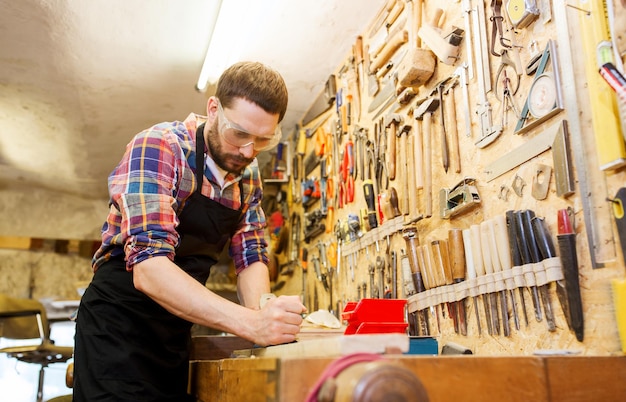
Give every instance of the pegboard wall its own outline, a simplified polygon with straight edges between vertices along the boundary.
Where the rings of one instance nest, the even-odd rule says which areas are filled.
[[[622,71],[622,33],[611,35],[610,28],[626,14],[623,4],[586,0],[573,2],[542,0],[492,1],[468,0],[441,2],[389,0],[369,27],[354,42],[353,50],[332,74],[288,143],[291,171],[286,184],[288,244],[276,255],[281,294],[301,294],[309,310],[326,309],[339,315],[348,302],[381,297],[407,299],[411,333],[436,337],[441,345],[454,341],[482,355],[519,355],[546,349],[565,349],[586,354],[611,354],[620,352],[610,281],[624,278],[624,261],[612,202],[624,182],[623,104],[597,71],[607,61]],[[564,289],[575,295],[578,281],[582,309],[577,311],[575,298],[567,304]]]

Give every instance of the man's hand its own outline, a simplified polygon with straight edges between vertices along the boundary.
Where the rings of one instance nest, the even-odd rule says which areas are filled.
[[[135,287],[150,297],[173,314],[191,322],[217,329],[237,335],[263,346],[294,342],[303,320],[301,314],[307,311],[298,296],[282,296],[269,300],[261,310],[257,308],[262,290],[253,289],[245,294],[252,295],[257,299],[248,298],[251,305],[241,306],[215,294],[190,276],[165,257],[156,257],[142,261],[133,268],[133,278]]]
[[[263,346],[274,345],[292,342],[296,340],[296,336],[300,330],[300,326],[303,320],[302,314],[306,312],[306,308],[301,302],[299,296],[282,296],[268,300],[262,309],[258,311],[257,318],[255,316],[253,341],[259,345]]]

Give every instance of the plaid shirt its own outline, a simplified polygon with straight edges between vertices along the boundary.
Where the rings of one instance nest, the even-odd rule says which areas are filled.
[[[127,269],[131,270],[134,265],[152,256],[166,256],[173,261],[179,238],[176,228],[179,222],[178,216],[185,206],[185,202],[197,188],[195,173],[195,142],[196,128],[206,121],[206,117],[191,113],[184,121],[160,123],[136,135],[127,146],[124,156],[109,177],[110,212],[102,229],[102,244],[93,257],[92,264],[94,272],[104,262],[125,252]],[[240,192],[243,187],[244,196],[242,212],[243,216],[231,240],[229,252],[234,261],[237,273],[256,261],[268,262],[266,241],[264,236],[265,216],[261,206],[262,184],[256,159],[239,177],[229,173],[225,178],[225,186],[221,188],[210,169],[204,168],[205,179],[202,184],[202,194],[232,209],[242,208]]]

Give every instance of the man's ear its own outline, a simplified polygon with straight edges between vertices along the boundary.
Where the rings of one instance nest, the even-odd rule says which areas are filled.
[[[215,96],[211,96],[207,101],[207,108],[206,112],[208,116],[215,115],[213,114],[217,113],[218,101],[216,97]]]

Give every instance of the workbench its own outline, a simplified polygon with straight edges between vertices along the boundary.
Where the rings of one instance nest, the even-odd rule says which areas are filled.
[[[387,361],[410,370],[422,383],[430,401],[590,401],[626,401],[626,356],[549,356],[483,357],[472,355],[438,356],[418,356],[389,354],[384,356]],[[242,401],[303,401],[327,366],[340,357],[271,357],[231,358],[225,357],[229,348],[249,348],[251,344],[238,338],[199,337],[194,339],[194,348],[190,370],[190,389],[199,401],[237,402]]]

